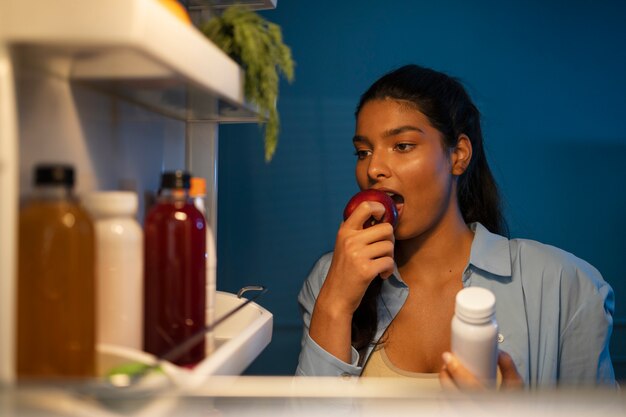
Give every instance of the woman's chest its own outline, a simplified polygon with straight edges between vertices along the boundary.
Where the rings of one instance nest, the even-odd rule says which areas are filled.
[[[435,296],[413,291],[383,335],[382,340],[389,358],[394,365],[403,370],[415,372],[439,372],[443,364],[441,356],[443,352],[450,350],[451,321],[454,314],[454,299],[455,291],[450,294]]]

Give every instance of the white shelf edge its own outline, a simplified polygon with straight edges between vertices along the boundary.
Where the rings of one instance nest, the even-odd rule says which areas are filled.
[[[248,310],[254,309],[260,315],[255,319],[242,331],[237,333],[235,337],[229,338],[227,342],[221,346],[208,358],[206,362],[198,366],[197,372],[200,376],[213,375],[230,375],[242,373],[256,356],[270,343],[272,335],[273,319],[272,313],[256,303],[250,303]],[[220,291],[217,291],[217,299],[223,302],[229,301],[234,305],[245,302],[245,299],[239,299],[236,295]],[[233,356],[237,358],[236,363],[227,359]],[[219,329],[216,329],[216,337],[220,334]],[[232,352],[238,352],[236,356]],[[249,343],[254,340],[254,344]]]
[[[17,145],[18,129],[13,68],[10,52],[6,46],[0,42],[0,187],[3,191],[3,200],[0,206],[0,269],[0,384],[13,382],[15,375],[15,349],[16,287],[17,255],[17,234],[18,186],[18,154]]]
[[[219,325],[214,332],[217,339],[226,340],[221,344],[201,362],[192,369],[179,367],[169,362],[162,363],[162,369],[178,388],[188,390],[200,387],[208,382],[213,376],[235,376],[243,372],[271,341],[273,322],[273,314],[256,303],[251,302],[233,316]],[[123,347],[104,344],[98,344],[100,354],[114,355],[120,363],[137,362],[150,365],[155,363],[156,359],[153,355],[143,352]],[[216,308],[221,311],[218,316],[232,310],[245,301],[234,294],[217,291],[216,298]],[[100,364],[101,372],[106,372],[110,370],[108,366]],[[165,385],[163,380],[160,385]]]

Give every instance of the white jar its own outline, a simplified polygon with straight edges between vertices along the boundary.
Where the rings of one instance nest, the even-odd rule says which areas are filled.
[[[142,350],[143,344],[143,233],[141,227],[135,218],[138,206],[137,194],[133,192],[119,191],[86,193],[81,201],[93,218],[96,231],[96,258],[98,343],[110,344]]]
[[[480,380],[487,385],[495,384],[497,365],[497,338],[498,328],[495,317],[495,296],[491,291],[478,287],[469,287],[461,290],[456,297],[455,315],[452,320],[451,350],[465,367]]]

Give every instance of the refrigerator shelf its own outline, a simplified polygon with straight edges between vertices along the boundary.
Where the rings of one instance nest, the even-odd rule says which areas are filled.
[[[251,302],[216,327],[214,331],[215,347],[214,352],[208,352],[204,360],[191,369],[176,366],[168,362],[162,364],[161,384],[156,383],[157,386],[164,384],[166,379],[178,388],[185,389],[193,389],[201,386],[213,376],[218,375],[238,375],[243,372],[271,341],[272,331],[273,315],[255,302]],[[153,355],[127,348],[100,344],[98,348],[99,368],[98,375],[106,375],[112,368],[131,362],[147,365],[153,365],[156,359]],[[222,317],[246,301],[234,294],[218,291],[216,295],[216,317]],[[152,385],[156,382],[152,375]]]
[[[231,317],[215,328],[215,335],[218,342],[218,348],[192,369],[178,367],[168,362],[161,362],[160,371],[151,372],[131,386],[116,386],[103,378],[84,380],[61,379],[55,380],[31,381],[21,384],[0,384],[0,415],[89,416],[162,416],[190,414],[180,410],[180,396],[186,396],[198,390],[207,390],[216,383],[222,385],[225,381],[232,382],[256,357],[270,341],[272,329],[272,314],[252,301]],[[132,349],[110,345],[98,345],[98,374],[103,375],[113,367],[129,363],[153,364],[156,359],[152,355]],[[230,311],[246,300],[229,293],[218,292],[216,307],[220,316]],[[213,415],[216,410],[210,402],[190,413],[196,415]]]
[[[182,21],[171,13],[157,0],[117,0],[97,1],[59,0],[52,2],[45,0],[6,0],[0,3],[0,42],[7,44],[20,64],[104,91],[169,117],[187,121],[238,122],[255,122],[263,118],[252,105],[245,102],[243,90],[243,69],[193,26]]]

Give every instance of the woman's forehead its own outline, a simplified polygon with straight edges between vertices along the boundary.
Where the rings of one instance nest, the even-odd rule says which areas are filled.
[[[405,100],[387,99],[377,99],[365,103],[358,115],[357,120],[357,129],[361,128],[396,129],[405,125],[414,125],[419,128],[426,126],[433,127],[428,117],[421,112],[414,103]],[[389,125],[385,127],[381,125]]]

